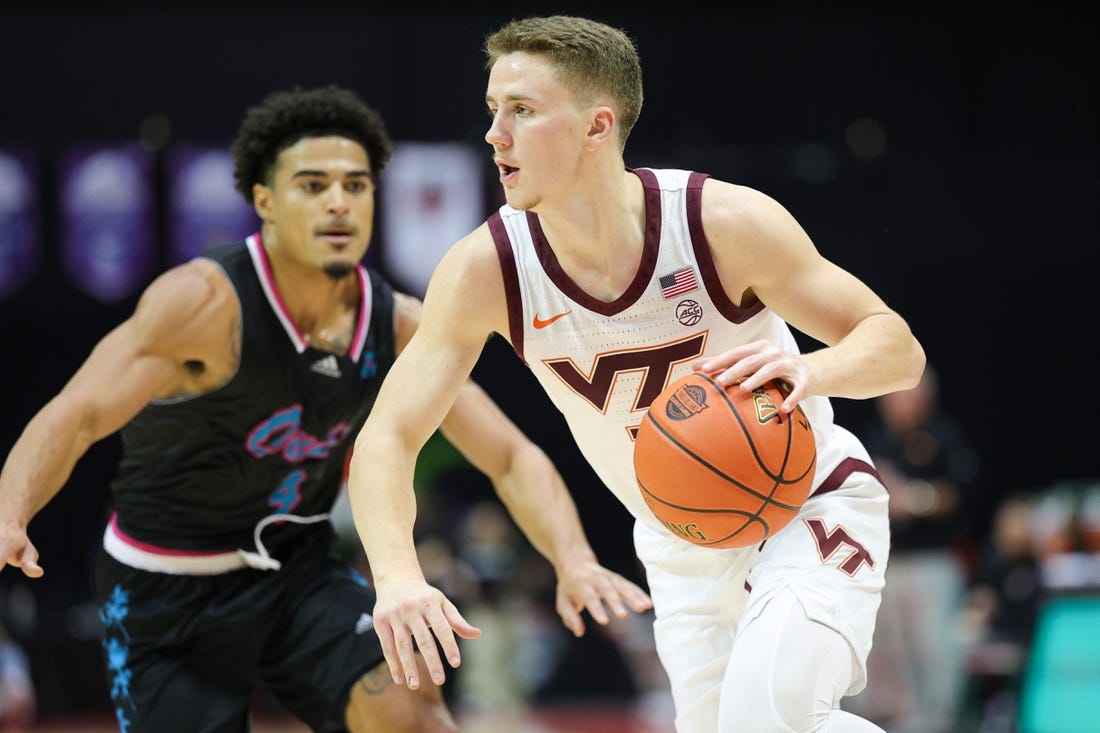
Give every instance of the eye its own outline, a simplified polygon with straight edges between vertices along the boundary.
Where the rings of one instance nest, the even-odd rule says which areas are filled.
[[[325,186],[321,182],[314,180],[308,180],[301,183],[302,190],[312,194],[320,193],[325,190]]]
[[[345,190],[352,193],[362,193],[372,189],[373,185],[370,181],[363,179],[356,179],[346,182],[344,185]]]

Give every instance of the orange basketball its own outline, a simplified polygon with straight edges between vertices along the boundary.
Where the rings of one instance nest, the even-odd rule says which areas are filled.
[[[718,548],[740,547],[758,544],[790,523],[809,494],[815,473],[816,447],[812,429],[801,406],[787,416],[778,409],[790,388],[776,379],[747,394],[736,385],[723,390],[712,378],[696,371],[670,384],[653,402],[638,431],[634,451],[634,464],[639,488],[652,513],[677,536],[697,545]]]

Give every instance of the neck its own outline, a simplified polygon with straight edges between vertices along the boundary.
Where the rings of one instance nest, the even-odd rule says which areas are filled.
[[[605,301],[613,300],[623,293],[637,272],[645,239],[645,202],[643,188],[637,175],[624,172],[613,179],[607,179],[603,188],[580,191],[562,206],[537,210],[544,235],[565,273],[586,292]]]
[[[334,278],[316,266],[302,263],[289,257],[277,246],[268,246],[265,238],[265,248],[277,291],[289,315],[302,333],[314,342],[325,333],[331,341],[352,322],[358,311],[360,296],[359,279],[354,269],[343,277]]]

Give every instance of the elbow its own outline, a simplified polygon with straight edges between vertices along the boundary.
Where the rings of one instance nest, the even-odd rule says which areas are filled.
[[[907,379],[903,389],[911,389],[916,387],[920,383],[925,371],[927,363],[927,356],[921,344],[914,338],[912,338],[911,353],[907,361],[908,366],[907,375]]]
[[[506,454],[485,472],[496,488],[499,497],[507,503],[510,497],[523,486],[531,484],[531,477],[548,475],[554,469],[545,453],[535,444],[528,440],[521,440],[511,444]]]

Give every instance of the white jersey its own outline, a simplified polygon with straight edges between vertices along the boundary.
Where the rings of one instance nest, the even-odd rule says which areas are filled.
[[[723,549],[699,547],[679,537],[652,516],[637,486],[633,466],[634,436],[651,401],[672,381],[689,372],[694,361],[761,338],[793,352],[799,350],[790,327],[760,303],[742,309],[724,293],[701,223],[701,193],[706,175],[687,171],[636,169],[645,191],[645,239],[639,269],[624,293],[610,304],[589,296],[564,273],[542,233],[537,216],[504,206],[487,221],[501,261],[508,303],[510,340],[565,418],[583,454],[606,485],[635,517],[634,544],[653,598],[655,643],[671,684],[678,733],[713,733],[750,710],[783,720],[784,730],[803,728],[787,721],[812,719],[837,707],[840,696],[858,692],[863,686],[889,550],[887,495],[863,446],[850,432],[834,424],[829,399],[815,396],[801,402],[814,430],[818,454],[813,492],[790,523],[759,546]],[[806,654],[798,668],[812,671],[806,694],[774,699],[769,691],[780,689],[773,673],[784,668],[760,661],[778,656],[780,644]],[[839,632],[844,642],[821,632],[825,626]]]
[[[509,309],[510,337],[515,351],[529,367],[566,420],[579,447],[599,477],[637,519],[664,533],[668,531],[649,511],[636,483],[633,467],[634,436],[649,405],[668,384],[689,372],[698,357],[716,355],[738,345],[763,338],[791,352],[799,350],[789,326],[760,302],[745,309],[735,305],[722,289],[701,223],[701,191],[706,175],[682,170],[657,170],[635,169],[644,186],[646,215],[644,247],[638,272],[624,293],[613,302],[598,301],[574,284],[559,265],[539,226],[537,216],[505,205],[488,221],[502,264]],[[847,473],[870,465],[865,449],[850,432],[834,424],[830,400],[816,395],[801,402],[814,430],[818,454],[814,491],[838,486]]]

